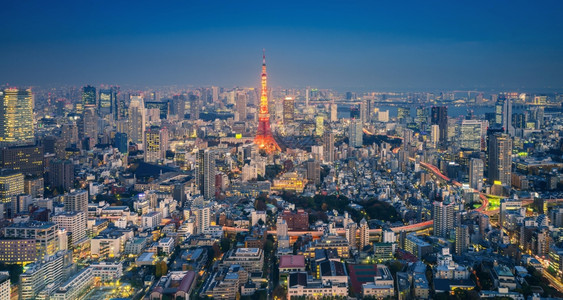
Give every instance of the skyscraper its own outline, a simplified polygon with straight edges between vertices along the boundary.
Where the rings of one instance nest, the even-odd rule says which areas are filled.
[[[144,156],[145,162],[155,162],[165,160],[166,152],[168,148],[168,141],[169,137],[167,128],[161,128],[157,126],[152,126],[145,132],[145,136],[144,143],[145,143],[144,150]]]
[[[498,181],[502,185],[510,187],[511,185],[512,150],[512,140],[508,134],[493,134],[489,142],[489,146],[488,153],[489,153],[488,172],[489,181],[493,183]]]
[[[201,193],[205,199],[213,199],[215,196],[215,153],[211,150],[199,150],[197,154],[196,171],[196,183]]]
[[[447,106],[440,106],[438,107],[434,106],[431,110],[431,125],[439,125],[439,143],[441,148],[445,148],[447,143],[448,123],[447,110]]]
[[[360,104],[360,118],[363,123],[369,123],[371,120],[371,101],[367,99],[364,99]]]
[[[174,95],[171,101],[170,102],[170,114],[172,115],[176,115],[179,120],[183,120],[184,119],[186,98],[184,94],[179,94],[181,95]]]
[[[398,107],[398,113],[397,118],[399,123],[404,124],[409,120],[410,116],[410,107]]]
[[[361,120],[357,119],[352,119],[349,126],[349,146],[359,148],[357,147],[362,147],[363,143],[363,125]]]
[[[437,147],[438,146],[440,134],[439,125],[431,125],[431,143],[433,147]]]
[[[504,103],[506,98],[504,96],[500,96],[495,103],[495,121],[493,125],[498,128],[501,128],[503,125],[503,115]]]
[[[55,160],[50,163],[49,179],[51,186],[59,189],[59,192],[66,190],[70,190],[74,185],[74,167],[71,161],[67,160]]]
[[[201,103],[199,97],[196,95],[191,94],[190,96],[189,94],[190,112],[190,120],[199,120],[200,108]]]
[[[240,92],[236,94],[236,101],[235,103],[236,107],[236,111],[238,115],[238,121],[246,122],[247,116],[247,97],[246,93],[240,93]]]
[[[470,187],[479,191],[483,188],[483,180],[484,164],[483,160],[477,158],[473,158],[470,160],[469,171],[469,175]]]
[[[88,107],[96,108],[96,88],[88,85],[88,86],[83,87],[82,96],[82,107],[84,110],[87,106]]]
[[[117,102],[117,91],[112,88],[108,89],[101,89],[99,92],[98,113],[100,116],[104,116],[108,114],[111,114],[116,108],[114,107]]]
[[[268,108],[268,95],[267,78],[266,67],[265,54],[263,54],[263,59],[261,79],[261,95],[260,99],[259,122],[254,142],[259,148],[269,154],[281,151],[281,149],[275,140],[272,134],[270,126],[270,116]]]
[[[329,162],[329,163],[334,161],[335,150],[334,145],[334,134],[335,133],[330,130],[326,130],[324,134],[323,139],[323,149],[324,153],[323,157],[325,162]]]
[[[454,227],[454,208],[453,203],[446,203],[438,201],[433,202],[433,217],[434,235],[436,236],[448,238],[450,233],[450,232]]]
[[[421,131],[425,131],[428,127],[427,120],[428,122],[428,109],[422,106],[416,108],[416,123]]]
[[[465,149],[469,149],[473,151],[481,151],[482,125],[482,121],[476,120],[463,120],[461,126],[460,147]]]
[[[5,145],[15,145],[32,144],[34,140],[33,111],[33,101],[32,94],[30,89],[22,90],[15,88],[7,88],[0,92],[0,144]]]
[[[503,127],[505,131],[505,133],[509,134],[510,136],[514,136],[515,132],[514,125],[513,127],[512,120],[512,100],[511,98],[507,98],[504,102],[503,109],[502,114],[503,112],[503,117],[502,119],[503,123]]]
[[[283,104],[283,120],[284,124],[287,124],[294,121],[295,120],[294,116],[295,114],[294,109],[295,111],[295,100],[291,97],[285,97]]]
[[[83,138],[90,138],[92,141],[91,146],[95,145],[97,142],[98,131],[97,130],[97,119],[95,111],[95,108],[89,107],[85,107],[83,113],[82,121],[83,123]]]
[[[118,149],[120,153],[128,153],[128,138],[127,133],[118,132],[115,134],[114,143],[114,147]]]
[[[130,128],[129,133],[129,137],[132,142],[139,145],[143,145],[143,139],[145,130],[146,122],[145,109],[144,102],[142,96],[131,96],[131,101],[129,107],[129,124]]]

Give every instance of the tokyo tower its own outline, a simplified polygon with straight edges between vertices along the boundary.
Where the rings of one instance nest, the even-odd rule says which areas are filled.
[[[264,150],[267,154],[271,154],[276,152],[280,152],[281,150],[279,146],[275,140],[272,134],[270,126],[270,117],[268,109],[268,100],[267,77],[266,69],[265,52],[263,52],[263,59],[261,79],[261,94],[260,101],[259,122],[254,142],[260,148],[258,149]]]

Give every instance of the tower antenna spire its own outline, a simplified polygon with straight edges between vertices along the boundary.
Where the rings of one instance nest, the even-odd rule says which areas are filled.
[[[259,112],[259,121],[257,130],[254,142],[259,148],[269,154],[276,152],[280,152],[281,150],[279,146],[275,140],[272,134],[270,126],[270,116],[268,108],[269,103],[268,98],[267,78],[265,56],[265,49],[263,49],[263,61],[261,79],[260,109]]]

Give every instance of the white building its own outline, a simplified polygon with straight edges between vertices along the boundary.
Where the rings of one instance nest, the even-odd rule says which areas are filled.
[[[148,213],[144,215],[142,215],[142,227],[144,228],[148,228],[153,229],[158,226],[160,225],[162,219],[162,215],[160,212],[154,211]]]
[[[87,227],[86,221],[86,217],[85,213],[81,211],[76,211],[70,212],[66,212],[60,213],[52,217],[52,221],[59,225],[60,228],[64,229],[71,234],[70,241],[72,245],[75,245],[87,239],[86,231]]]
[[[8,272],[4,272],[0,272],[0,300],[7,300],[11,299],[11,298],[10,277]]]

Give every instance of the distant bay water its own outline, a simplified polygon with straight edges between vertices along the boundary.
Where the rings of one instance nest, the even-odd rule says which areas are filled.
[[[478,117],[480,116],[484,117],[486,113],[494,113],[494,106],[480,106],[470,105],[464,104],[466,105],[448,105],[448,117],[456,118],[468,115],[469,110],[472,110],[474,115]],[[377,105],[373,108],[377,108],[382,111],[389,111],[389,118],[396,118],[398,113],[398,107],[405,107],[410,108],[410,114],[413,118],[416,117],[416,107],[419,106],[412,105],[408,106],[390,105]],[[346,105],[339,105],[337,114],[339,119],[346,118],[350,118],[350,106]],[[520,105],[513,105],[513,113],[519,113],[525,111],[527,107]]]

